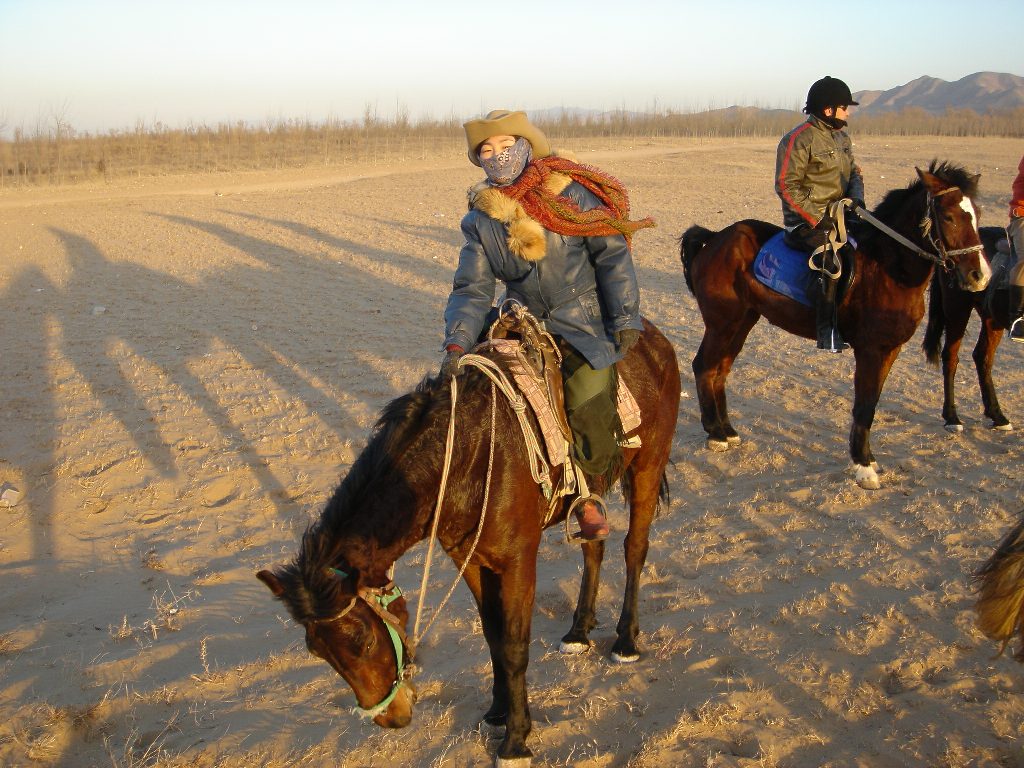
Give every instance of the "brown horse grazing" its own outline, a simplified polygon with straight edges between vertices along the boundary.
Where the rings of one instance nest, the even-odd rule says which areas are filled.
[[[296,560],[285,566],[257,574],[304,628],[308,650],[327,661],[353,689],[363,713],[385,728],[409,724],[415,695],[405,680],[404,659],[412,649],[404,634],[408,613],[402,593],[389,581],[388,569],[408,549],[428,536],[439,490],[452,400],[448,383],[428,378],[413,392],[396,399],[385,408],[367,444],[321,514],[304,535]],[[531,754],[525,742],[531,727],[525,681],[536,580],[536,560],[548,503],[531,473],[517,416],[502,394],[492,412],[493,393],[485,376],[475,368],[459,373],[455,420],[458,428],[437,536],[445,550],[460,567],[472,551],[463,576],[475,599],[493,665],[492,703],[483,718],[490,725],[505,725],[505,736],[497,752],[498,765],[529,765]],[[629,525],[625,538],[626,586],[612,656],[619,661],[637,660],[639,578],[647,555],[649,528],[660,502],[669,501],[665,473],[677,419],[680,379],[674,348],[657,328],[645,321],[644,333],[618,367],[642,413],[641,446],[624,449],[622,484],[629,503]],[[604,541],[582,544],[585,567],[572,627],[562,642],[570,648],[586,647],[595,621],[595,605]],[[563,504],[547,525],[565,521],[569,505]],[[474,549],[486,497],[490,499]],[[485,481],[493,457],[493,475]]]
[[[990,306],[986,299],[986,292],[965,291],[942,274],[936,271],[932,279],[927,323],[922,346],[928,361],[936,365],[940,362],[939,350],[941,342],[941,363],[944,387],[944,397],[942,413],[946,429],[951,432],[960,432],[964,430],[955,405],[954,382],[959,360],[959,351],[972,311],[976,311],[981,319],[981,330],[972,355],[978,376],[985,416],[989,419],[991,428],[1010,432],[1014,427],[1001,410],[992,377],[993,360],[1004,332],[1009,326],[1009,291],[1004,288],[996,289]],[[982,227],[979,231],[986,253],[992,256],[996,251],[996,244],[1006,237],[1004,229],[997,227]]]
[[[924,313],[924,295],[935,261],[955,270],[959,283],[969,290],[982,290],[989,279],[989,267],[981,256],[974,197],[978,179],[957,166],[933,161],[928,171],[917,170],[919,178],[906,188],[889,191],[874,216],[915,246],[913,250],[875,228],[864,225],[855,229],[854,280],[838,305],[838,323],[843,339],[851,344],[855,358],[853,421],[849,442],[850,455],[856,465],[856,480],[863,488],[880,488],[875,461],[869,443],[869,432],[884,381],[903,344],[912,336]],[[705,324],[705,333],[692,364],[708,448],[721,451],[741,442],[727,415],[725,380],[749,333],[761,316],[784,330],[811,340],[815,338],[814,310],[761,284],[754,276],[753,264],[760,247],[781,228],[765,222],[745,219],[717,233],[695,225],[683,234],[680,249],[687,285],[695,296]]]
[[[1024,517],[1005,536],[993,554],[975,574],[979,589],[979,597],[975,606],[977,614],[977,626],[988,638],[1002,643],[1001,653],[1013,639],[1015,633],[1020,634],[1021,646],[1014,655],[1015,660],[1024,663]]]

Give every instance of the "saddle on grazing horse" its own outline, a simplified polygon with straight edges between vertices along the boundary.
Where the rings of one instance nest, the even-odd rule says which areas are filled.
[[[555,340],[525,308],[516,302],[506,302],[501,308],[484,341],[475,347],[471,352],[485,355],[499,365],[528,403],[538,423],[549,464],[564,467],[562,496],[574,492],[577,484],[576,477],[583,475],[573,468],[571,454],[572,435],[565,411],[561,366],[562,356]],[[633,448],[639,446],[639,436],[626,437],[639,428],[641,421],[639,408],[633,395],[620,377],[617,388],[617,409],[622,428],[621,446]]]

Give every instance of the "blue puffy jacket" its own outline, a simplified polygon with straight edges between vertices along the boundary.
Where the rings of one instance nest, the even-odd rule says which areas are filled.
[[[614,333],[627,328],[642,330],[638,286],[632,259],[624,237],[620,235],[583,237],[559,235],[543,228],[515,202],[490,186],[479,185],[470,191],[470,210],[460,224],[465,239],[445,312],[445,346],[454,344],[467,351],[475,344],[495,297],[496,282],[504,282],[507,297],[523,303],[533,315],[543,320],[549,332],[568,341],[596,370],[612,365],[622,357],[614,341]],[[559,193],[572,199],[584,211],[600,206],[599,199],[583,186],[562,175],[565,186]]]

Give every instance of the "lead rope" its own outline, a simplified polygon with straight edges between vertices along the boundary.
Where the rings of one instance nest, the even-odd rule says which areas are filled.
[[[477,354],[468,354],[459,359],[459,365],[474,365],[492,381],[492,389],[495,384],[509,401],[518,419],[527,449],[528,461],[533,479],[544,491],[547,497],[551,492],[551,483],[548,464],[545,458],[537,437],[529,423],[527,413],[527,404],[507,378],[499,366],[488,358]]]
[[[494,460],[496,424],[496,391],[495,381],[491,380],[491,428],[488,464],[481,515],[474,538],[468,554],[451,586],[421,634],[419,628],[425,596],[444,496],[446,489],[454,441],[454,422],[457,399],[457,384],[454,374],[451,378],[451,404],[450,417],[441,482],[431,530],[430,538],[418,600],[417,609],[409,655],[413,658],[419,643],[429,630],[454,592],[466,569],[475,551],[482,533],[488,504]]]

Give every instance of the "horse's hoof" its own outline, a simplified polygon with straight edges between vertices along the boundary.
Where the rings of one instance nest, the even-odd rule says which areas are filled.
[[[945,430],[951,433],[958,434],[963,432],[964,428],[962,424],[948,423],[944,425]]]
[[[728,440],[718,440],[710,438],[706,440],[706,448],[711,451],[716,452],[723,452],[728,450],[730,446]]]
[[[738,435],[729,435],[726,441],[729,446],[734,446],[738,445],[742,443],[742,437]]]
[[[875,467],[873,466],[856,465],[856,482],[862,488],[869,490],[875,490],[880,489],[881,485]]]
[[[566,655],[580,655],[590,650],[590,643],[570,641],[571,642],[561,641],[559,647],[559,652]]]
[[[640,658],[640,654],[635,652],[631,653],[620,654],[613,651],[610,655],[610,659],[616,663],[623,664],[636,663]]]
[[[990,427],[996,431],[1001,431],[1008,432],[1013,431],[1013,426],[1011,422],[1008,422],[1005,424],[998,425],[994,424]]]
[[[526,757],[508,758],[495,757],[495,768],[528,768],[532,763],[532,756],[524,756]]]

